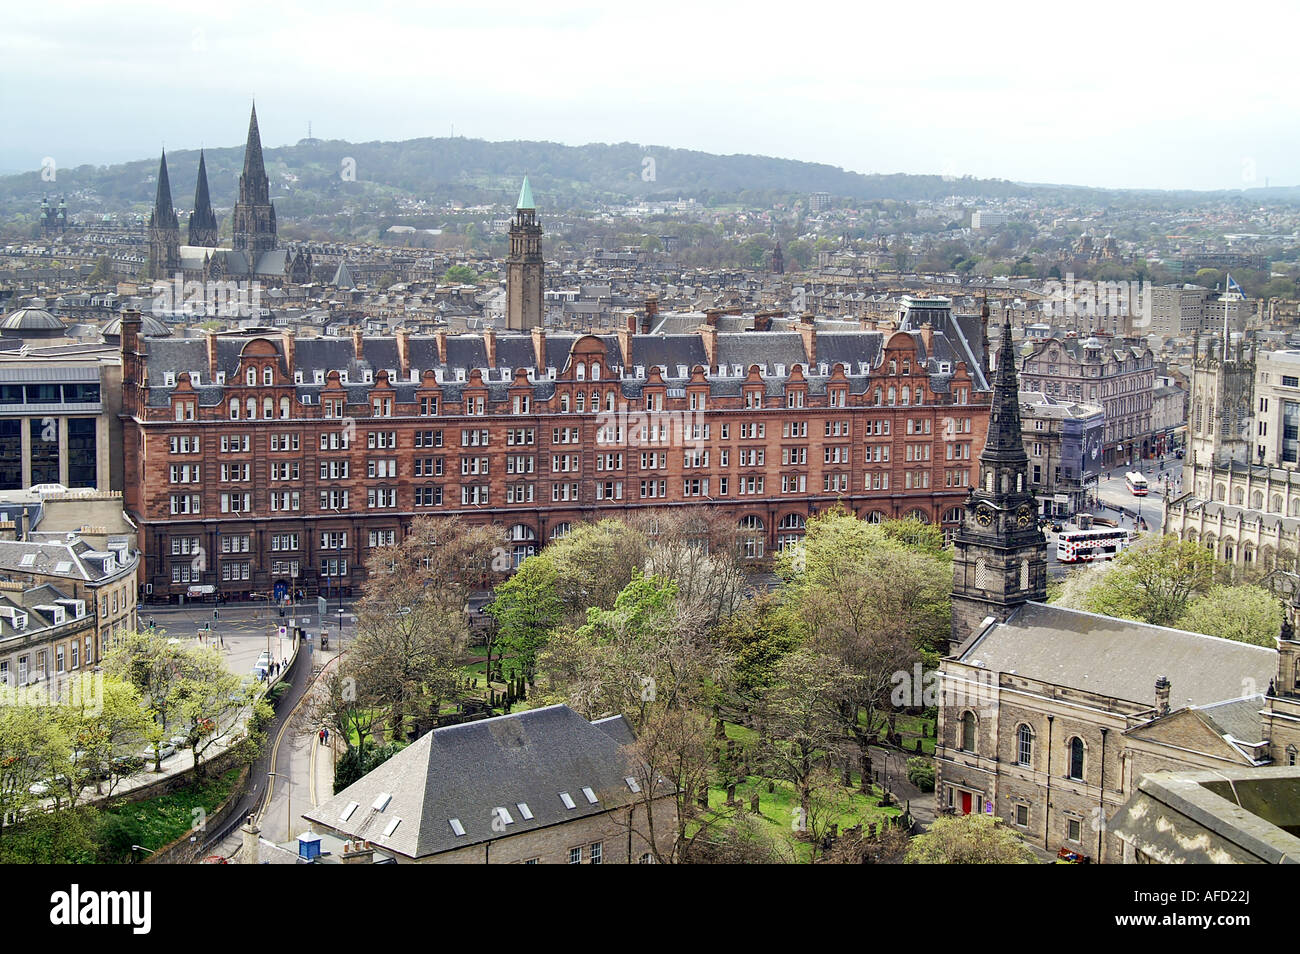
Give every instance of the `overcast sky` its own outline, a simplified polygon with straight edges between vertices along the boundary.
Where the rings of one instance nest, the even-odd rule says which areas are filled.
[[[318,2],[89,3],[43,0],[4,5],[0,19],[0,170],[37,169],[46,155],[64,167],[154,156],[159,147],[237,146],[245,135],[249,100],[256,96],[264,144],[290,144],[307,135],[361,141],[455,134],[487,139],[543,139],[572,144],[627,141],[726,153],[753,153],[829,163],[863,173],[936,173],[1113,187],[1217,189],[1300,184],[1295,48],[1300,3],[1170,4],[1134,0],[1070,5],[988,2],[792,3],[625,0],[457,0],[453,3]]]

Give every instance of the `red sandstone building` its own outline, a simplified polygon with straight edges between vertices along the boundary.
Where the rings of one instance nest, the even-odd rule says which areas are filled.
[[[399,542],[412,519],[421,514],[459,514],[507,528],[516,562],[578,523],[645,508],[691,507],[736,522],[745,554],[756,559],[801,537],[807,517],[838,502],[869,519],[910,515],[956,529],[988,427],[987,332],[979,317],[953,316],[945,299],[905,301],[898,320],[881,328],[760,313],[749,331],[723,332],[707,321],[690,334],[649,334],[649,317],[630,316],[627,329],[605,335],[527,333],[295,339],[291,332],[249,331],[187,339],[142,337],[138,314],[122,320],[124,457],[127,511],[139,522],[143,595],[166,600],[201,585],[232,599],[273,592],[356,594],[372,550]]]

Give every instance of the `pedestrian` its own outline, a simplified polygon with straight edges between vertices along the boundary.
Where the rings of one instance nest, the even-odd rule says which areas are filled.
[[[323,740],[325,745],[328,746],[330,733],[328,726],[324,730],[324,735]]]
[[[318,745],[324,745],[324,728],[318,730]]]

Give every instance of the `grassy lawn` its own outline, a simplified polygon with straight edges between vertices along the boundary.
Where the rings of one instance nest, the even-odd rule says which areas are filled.
[[[147,849],[156,850],[180,837],[192,829],[196,821],[205,817],[194,810],[210,814],[229,796],[241,770],[234,768],[219,776],[210,776],[201,782],[163,796],[119,806],[103,815],[103,847],[106,862],[127,863],[133,862],[131,845],[139,845]]]
[[[768,826],[769,834],[784,841],[790,848],[799,862],[808,863],[812,854],[812,845],[796,837],[794,825],[799,807],[797,792],[789,782],[775,781],[773,793],[767,792],[767,780],[750,777],[746,782],[737,786],[736,796],[743,806],[738,808],[728,808],[725,803],[726,793],[724,788],[711,787],[709,793],[710,810],[722,814],[747,814],[750,796],[757,790],[760,801],[760,817]],[[842,830],[860,823],[866,826],[902,814],[899,807],[881,808],[877,806],[881,793],[879,787],[873,786],[872,795],[866,796],[854,790],[849,798],[846,809],[834,818]]]

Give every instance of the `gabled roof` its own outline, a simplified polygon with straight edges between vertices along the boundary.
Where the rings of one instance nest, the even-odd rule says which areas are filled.
[[[629,802],[635,797],[625,779],[634,773],[622,745],[632,734],[621,718],[590,723],[566,705],[554,706],[438,729],[426,735],[329,800],[303,814],[310,821],[346,836],[368,839],[379,848],[416,859],[595,814]],[[497,809],[504,808],[511,820],[505,824]],[[597,800],[593,804],[583,791],[588,788]]]

